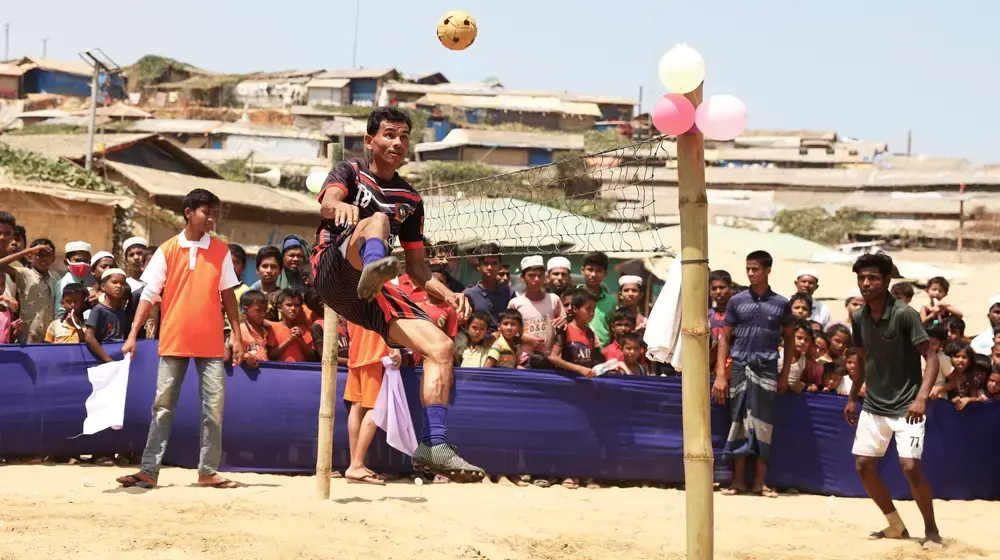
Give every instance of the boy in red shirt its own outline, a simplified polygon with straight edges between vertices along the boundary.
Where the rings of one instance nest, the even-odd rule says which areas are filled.
[[[244,345],[244,357],[243,366],[250,368],[257,368],[260,362],[269,361],[271,352],[279,346],[273,328],[266,320],[269,305],[266,297],[261,290],[249,290],[241,297],[241,304],[244,314],[244,320],[239,324]]]
[[[281,320],[270,323],[277,341],[277,347],[269,351],[269,355],[274,361],[297,362],[316,361],[311,329],[301,326],[303,299],[301,292],[286,287],[278,296],[276,302],[279,307]]]
[[[222,420],[224,407],[226,374],[224,366],[225,343],[222,306],[232,325],[240,322],[234,289],[239,283],[227,245],[209,235],[218,221],[220,201],[216,194],[196,188],[185,196],[182,205],[186,225],[183,231],[160,246],[149,262],[141,278],[144,287],[128,339],[121,348],[121,353],[135,356],[138,331],[143,329],[155,297],[160,294],[159,364],[152,419],[140,471],[117,479],[123,486],[156,487],[159,471],[166,449],[182,383],[192,357],[199,378],[202,416],[198,485],[203,487],[232,488],[241,486],[217,473],[222,453]],[[241,364],[244,350],[241,329],[234,329],[231,334],[232,360],[234,365]]]

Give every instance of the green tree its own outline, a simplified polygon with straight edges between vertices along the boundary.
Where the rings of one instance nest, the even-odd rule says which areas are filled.
[[[801,237],[818,243],[833,244],[844,241],[851,233],[864,232],[870,230],[874,221],[873,217],[869,214],[860,212],[854,207],[841,207],[832,215],[819,206],[799,209],[782,209],[774,216],[774,224],[780,231]]]

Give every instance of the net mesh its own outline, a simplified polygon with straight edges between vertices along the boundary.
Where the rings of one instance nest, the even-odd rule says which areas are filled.
[[[655,167],[663,168],[669,156],[663,145],[663,136],[622,147],[564,158],[553,163],[508,173],[436,186],[422,181],[418,187],[425,204],[424,235],[433,243],[443,242],[465,248],[491,242],[498,244],[504,255],[523,255],[557,252],[576,255],[599,251],[613,255],[668,254],[671,250],[664,246],[656,229],[648,224],[656,223],[651,184]]]

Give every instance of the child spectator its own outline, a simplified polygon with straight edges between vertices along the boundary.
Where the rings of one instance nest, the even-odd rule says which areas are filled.
[[[39,343],[44,340],[46,327],[54,320],[55,305],[53,300],[57,281],[49,273],[55,254],[55,246],[49,239],[35,239],[29,249],[10,254],[0,260],[0,271],[6,272],[7,278],[13,279],[17,286],[19,312],[23,325],[16,339],[19,344]],[[30,267],[13,267],[13,263],[25,258],[29,259]]]
[[[945,321],[947,328],[949,341],[960,341],[968,344],[972,340],[966,337],[965,332],[966,325],[963,319],[955,317],[952,317]]]
[[[715,307],[708,308],[708,324],[711,332],[710,367],[713,372],[718,353],[715,348],[724,331],[725,323],[725,310],[728,303],[733,294],[733,285],[730,273],[724,270],[713,270],[710,275],[710,298]]]
[[[345,472],[345,478],[351,482],[385,485],[384,478],[366,467],[365,458],[376,431],[372,410],[379,394],[384,374],[382,358],[391,355],[398,366],[400,362],[399,353],[390,349],[384,340],[376,333],[342,319],[341,323],[347,323],[348,336],[351,341],[348,365],[348,375],[344,393],[344,400],[351,403],[348,419],[350,465]]]
[[[602,353],[606,361],[614,359],[619,361],[623,361],[623,356],[621,340],[624,335],[633,333],[635,330],[636,320],[630,309],[624,308],[620,308],[610,315],[609,321],[612,332],[612,338],[613,342],[603,348]]]
[[[558,296],[545,292],[545,275],[544,262],[541,256],[527,256],[520,261],[521,275],[525,285],[525,295],[515,297],[508,303],[508,308],[519,312],[523,321],[523,334],[525,339],[532,341],[537,352],[547,357],[554,339],[556,329],[565,325],[565,310]]]
[[[816,363],[811,353],[814,339],[814,334],[809,324],[803,320],[799,320],[792,325],[794,345],[792,349],[784,349],[792,352],[788,383],[789,390],[797,393],[803,391],[806,387],[820,383],[823,370],[821,365]]]
[[[99,251],[92,256],[90,270],[95,282],[89,289],[88,300],[88,308],[92,308],[98,303],[103,302],[104,294],[100,281],[103,277],[104,272],[112,268],[117,268],[117,262],[114,256],[110,252],[104,251]],[[89,310],[84,314],[89,314]]]
[[[458,335],[459,319],[457,312],[448,302],[426,291],[426,299],[417,305],[426,312],[432,322],[450,338],[454,339]],[[447,282],[447,267],[444,265],[432,265],[431,270],[436,279],[443,283]]]
[[[810,306],[811,312],[810,316],[804,319],[814,320],[820,323],[824,328],[830,323],[831,317],[830,310],[821,302],[815,299],[814,296],[819,286],[818,270],[810,268],[805,268],[797,271],[794,284],[796,288],[797,293],[804,293],[810,297]]]
[[[27,238],[26,229],[21,225],[15,225],[12,230],[13,238],[9,246],[8,253],[9,254],[19,253],[25,250],[27,246]],[[22,256],[11,264],[16,268],[23,268],[28,267],[30,263],[28,259]]]
[[[844,354],[851,342],[852,336],[852,331],[843,325],[835,324],[828,328],[826,332],[828,339],[828,354],[833,361],[843,364],[844,360]]]
[[[22,322],[16,315],[18,307],[16,300],[11,297],[3,294],[6,287],[7,275],[0,273],[0,344],[10,344],[21,328]]]
[[[316,354],[310,329],[303,328],[299,323],[303,305],[303,298],[301,292],[286,288],[281,290],[276,300],[280,310],[281,320],[270,323],[275,334],[277,345],[269,354],[274,361],[297,362],[315,361]]]
[[[509,309],[500,312],[499,320],[498,336],[489,350],[483,367],[488,368],[499,367],[511,369],[516,369],[519,365],[522,347],[521,337],[523,328],[523,320],[520,313],[515,310]]]
[[[123,241],[122,248],[124,259],[124,268],[128,275],[127,282],[132,293],[141,293],[143,285],[140,279],[145,267],[145,256],[148,246],[148,242],[143,237],[132,237]]]
[[[304,293],[305,308],[310,312],[311,321],[299,323],[301,325],[308,325],[313,338],[314,350],[317,356],[322,356],[323,349],[325,324],[323,304],[315,288],[311,288]],[[338,366],[348,366],[349,337],[346,320],[338,320]],[[303,316],[307,315],[304,311]]]
[[[832,360],[829,354],[829,337],[823,332],[814,333],[814,339],[810,351],[813,361],[819,364],[824,364],[832,361]]]
[[[945,353],[944,348],[948,338],[948,333],[945,327],[940,324],[928,323],[925,328],[929,338],[929,345],[931,350],[938,355],[939,365],[939,372],[934,387],[939,387],[944,385],[948,376],[951,372],[952,368],[951,358]],[[926,370],[926,362],[922,357],[922,369]]]
[[[65,311],[61,317],[52,321],[46,330],[44,341],[48,343],[69,344],[79,344],[85,340],[85,323],[82,317],[88,293],[87,288],[82,284],[68,284],[63,289],[61,306]]]
[[[492,338],[487,336],[491,316],[486,311],[475,311],[471,316],[464,330],[456,339],[456,364],[461,367],[472,368],[480,368],[485,366],[488,353],[493,343]]]
[[[468,299],[474,310],[487,311],[491,316],[491,331],[495,330],[498,324],[500,312],[507,309],[510,301],[515,297],[514,290],[508,285],[500,282],[499,275],[501,264],[499,255],[500,246],[495,243],[489,243],[477,247],[474,253],[478,260],[478,269],[481,275],[481,280],[475,285],[465,289],[463,293]]]
[[[138,338],[153,339],[157,339],[159,330],[160,306],[160,301],[159,294],[153,298],[153,302],[146,320],[138,334]],[[159,247],[145,247],[143,254],[143,263],[142,267],[144,272]],[[137,303],[135,313],[139,309]],[[141,300],[141,292],[140,294],[140,302]],[[134,323],[134,315],[132,319]],[[140,276],[140,283],[142,281]]]
[[[1000,371],[994,370],[990,375],[987,382],[985,393],[985,400],[989,402],[1000,403]]]
[[[647,321],[647,317],[641,314],[639,306],[643,293],[642,291],[643,281],[641,277],[632,275],[627,275],[619,278],[619,290],[618,294],[619,306],[629,309],[633,313],[636,318],[634,330],[641,330],[645,328]]]
[[[264,246],[258,250],[256,263],[259,280],[252,285],[251,289],[259,290],[263,292],[269,303],[268,319],[272,321],[278,321],[278,304],[277,299],[282,289],[277,284],[282,271],[282,256],[280,250],[273,246]]]
[[[912,284],[908,282],[900,282],[893,284],[889,293],[896,299],[908,305],[910,304],[914,296],[914,289]]]
[[[99,285],[104,298],[92,308],[86,323],[86,342],[88,347],[95,356],[105,363],[113,361],[100,345],[111,342],[123,342],[131,327],[125,309],[125,298],[127,286],[125,270],[117,268],[109,268],[102,273]]]
[[[824,366],[822,381],[822,392],[837,393],[839,387],[846,372],[846,366],[839,362],[831,362]]]
[[[794,318],[798,320],[810,320],[813,310],[813,301],[810,295],[805,292],[800,292],[793,295],[790,299],[791,312]]]
[[[623,363],[622,369],[624,374],[631,375],[647,375],[646,370],[641,361],[643,357],[642,339],[635,332],[624,334],[620,339],[622,356],[621,360]]]
[[[229,250],[234,271],[239,282],[234,288],[233,292],[238,305],[242,308],[242,297],[250,288],[242,281],[242,275],[245,270],[247,256],[243,247],[238,244],[233,243],[228,245]],[[231,338],[232,327],[228,318],[224,316],[224,329],[226,344],[226,351],[223,359],[228,362],[231,358],[232,343]],[[248,342],[244,337],[244,347]]]
[[[497,275],[499,283],[504,286],[510,286],[510,264],[502,263],[499,270]]]
[[[861,366],[859,356],[856,348],[850,346],[845,353],[845,368],[846,374],[843,378],[840,385],[837,390],[838,394],[849,395],[854,383],[858,378]],[[863,397],[864,393],[864,386],[858,394]]]
[[[929,279],[926,290],[927,294],[930,299],[930,304],[922,308],[920,314],[921,322],[925,323],[931,320],[942,322],[949,317],[962,318],[963,314],[955,308],[949,304],[945,304],[942,300],[949,294],[950,284],[945,278],[939,276]]]
[[[466,286],[454,276],[458,273],[457,246],[453,243],[446,241],[442,241],[432,244],[427,240],[425,240],[425,246],[430,247],[428,262],[432,265],[445,265],[445,283],[447,287],[455,293],[462,293]]]
[[[62,293],[66,285],[73,283],[82,284],[88,288],[94,285],[94,277],[90,274],[91,244],[81,241],[66,243],[64,248],[65,254],[65,263],[67,267],[67,272],[58,282],[54,293],[55,315],[62,316],[66,310],[61,306],[62,298]]]
[[[841,324],[851,329],[852,327],[852,320],[853,314],[864,306],[864,300],[858,288],[853,288],[845,300],[845,305],[846,319],[843,321],[837,321],[831,324]]]
[[[573,292],[571,306],[574,311],[573,321],[567,325],[566,329],[558,332],[550,353],[550,362],[557,368],[578,373],[589,378],[596,376],[593,367],[605,361],[602,354],[595,333],[588,325],[592,324],[599,298],[589,289],[579,288]]]
[[[615,298],[605,286],[603,282],[606,277],[609,264],[608,256],[602,252],[592,252],[584,257],[582,263],[582,270],[585,283],[577,288],[585,288],[593,294],[597,301],[593,317],[590,324],[601,346],[607,345],[611,340],[610,330],[607,319],[616,307]]]
[[[981,402],[986,400],[985,389],[989,375],[991,375],[991,367],[990,358],[976,353],[969,346],[969,351],[974,354],[972,367],[967,370],[964,380],[958,380],[951,399],[957,411],[962,411],[970,402]]]
[[[953,399],[959,396],[957,392],[959,386],[967,386],[967,377],[971,375],[975,365],[975,353],[970,346],[959,343],[950,343],[946,348],[946,352],[951,355],[952,369],[943,385],[933,387],[929,396],[930,398]]]
[[[566,315],[566,323],[567,325],[572,322],[575,315],[575,311],[572,306],[573,296],[573,289],[568,289],[560,296],[562,305]]]
[[[257,368],[260,362],[268,361],[271,354],[278,346],[277,337],[272,327],[266,320],[268,305],[266,296],[260,290],[250,290],[245,292],[240,300],[242,311],[242,320],[240,324],[241,338],[244,345],[243,365],[250,368]]]
[[[817,334],[823,333],[823,328],[822,324],[816,321],[810,321],[810,326],[814,336]]]

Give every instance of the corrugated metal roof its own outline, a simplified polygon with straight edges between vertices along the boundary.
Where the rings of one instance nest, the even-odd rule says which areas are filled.
[[[361,69],[341,70],[333,70],[320,73],[315,77],[319,79],[335,78],[358,79],[365,79],[380,78],[397,71],[392,68],[381,68],[365,69]]]
[[[313,77],[324,72],[322,69],[316,69],[312,70],[290,70],[271,72],[259,72],[250,74],[246,76],[246,81],[280,81],[288,79]]]
[[[118,206],[122,208],[129,208],[134,204],[134,199],[128,196],[89,190],[68,188],[60,184],[36,182],[23,182],[6,180],[0,182],[0,191],[16,191],[42,194],[66,200],[87,202],[111,206]]]
[[[42,154],[53,159],[64,158],[75,160],[85,158],[88,145],[88,134],[36,134],[34,135],[8,135],[0,136],[0,141],[15,149]],[[96,134],[94,142],[95,155],[110,151],[148,139],[156,136],[153,134]],[[103,144],[104,150],[99,149]]]
[[[836,188],[845,189],[944,186],[957,186],[962,183],[969,185],[1000,185],[1000,170],[981,167],[952,171],[929,171],[888,169],[832,169],[828,168],[806,169],[771,168],[733,168],[707,167],[706,172],[706,183],[712,185],[728,185],[791,186],[817,188]],[[651,182],[662,184],[677,184],[677,169],[654,167],[646,172]]]
[[[636,105],[638,101],[631,98],[545,91],[504,89],[501,85],[493,83],[448,83],[431,85],[391,81],[386,83],[385,87],[390,91],[409,93],[448,93],[458,95],[502,95],[533,98],[555,98],[566,102],[592,104]]]
[[[345,87],[350,83],[350,79],[344,78],[312,78],[306,85],[307,88],[321,88],[340,89]]]
[[[418,153],[438,150],[467,145],[476,146],[515,148],[529,148],[555,150],[583,150],[585,145],[583,136],[576,134],[554,134],[515,132],[469,129],[452,129],[441,142],[424,143],[418,144],[415,149]]]
[[[45,109],[43,110],[29,111],[18,114],[18,118],[34,118],[38,119],[45,118],[59,118],[72,116],[72,113],[59,109]]]
[[[460,95],[437,93],[429,93],[415,101],[416,105],[433,106],[450,106],[466,108],[491,109],[525,112],[558,113],[576,115],[600,117],[602,113],[596,104],[565,102],[555,97],[536,97],[501,95],[488,96],[484,95]]]
[[[7,76],[22,76],[24,72],[24,69],[16,65],[8,63],[0,63],[0,75]]]
[[[506,248],[524,248],[535,251],[542,246],[555,246],[575,253],[603,251],[612,256],[619,253],[641,253],[656,254],[665,252],[670,246],[661,242],[660,230],[636,231],[634,224],[603,222],[577,215],[567,211],[514,198],[496,198],[474,197],[458,199],[441,196],[425,196],[424,200],[425,208],[425,235],[433,241],[448,241],[463,245],[469,245],[481,242],[495,242]]]
[[[134,123],[129,126],[132,131],[142,132],[168,134],[209,134],[222,125],[223,121],[180,119],[146,119]]]
[[[105,165],[118,172],[137,187],[154,196],[182,198],[194,188],[202,188],[210,191],[217,195],[223,203],[264,209],[278,213],[314,214],[318,220],[320,207],[315,197],[287,190],[272,188],[257,184],[233,182],[216,179],[208,179],[114,162],[106,161]]]
[[[329,169],[330,165],[329,160],[322,158],[308,158],[276,155],[263,153],[253,153],[253,163],[257,166],[290,167],[314,168]],[[203,149],[183,148],[187,153],[200,161],[207,163],[218,163],[235,159],[248,159],[251,155],[251,150],[219,149]]]
[[[212,131],[213,134],[239,135],[248,136],[305,139],[323,141],[329,140],[327,137],[319,133],[294,127],[286,126],[261,125],[249,123],[235,122],[237,123],[222,123],[222,125]]]
[[[20,65],[26,71],[37,67],[41,70],[59,72],[76,75],[88,76],[92,76],[93,72],[91,66],[81,61],[65,61],[49,59],[37,57],[26,57],[21,61]]]
[[[103,116],[113,118],[130,118],[151,119],[153,115],[135,107],[126,105],[122,103],[117,103],[110,106],[97,108],[95,113],[99,116]]]

